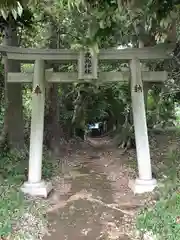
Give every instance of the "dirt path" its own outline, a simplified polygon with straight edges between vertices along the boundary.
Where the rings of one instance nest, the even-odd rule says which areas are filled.
[[[97,139],[95,140],[91,140],[91,146],[85,148],[71,154],[66,161],[72,162],[71,166],[64,170],[63,176],[55,179],[54,183],[55,189],[49,200],[51,204],[48,215],[49,222],[51,225],[51,230],[49,236],[45,236],[44,240],[81,240],[85,239],[94,240],[112,240],[110,239],[127,240],[134,239],[133,228],[133,221],[137,208],[143,204],[140,198],[134,196],[128,187],[128,176],[131,170],[126,168],[119,153],[107,140]]]

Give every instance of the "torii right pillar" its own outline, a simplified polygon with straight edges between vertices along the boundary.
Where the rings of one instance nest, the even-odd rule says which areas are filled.
[[[139,177],[135,180],[130,180],[129,182],[129,186],[133,191],[134,193],[138,193],[140,194],[146,192],[152,192],[157,185],[157,181],[156,180],[152,178],[152,171],[150,153],[148,135],[146,117],[144,99],[143,86],[141,74],[141,67],[140,60],[136,58],[135,58],[130,61],[131,76],[131,91],[132,105],[133,115],[135,134],[136,149]]]

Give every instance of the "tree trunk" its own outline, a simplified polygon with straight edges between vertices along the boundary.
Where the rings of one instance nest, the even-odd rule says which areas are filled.
[[[4,79],[5,80],[4,76],[2,72],[0,72],[0,107],[2,105],[4,98],[3,99],[4,95],[4,91],[5,87],[4,81],[5,83]]]
[[[177,37],[176,21],[176,19],[173,19],[172,24],[171,22],[171,26],[167,35],[166,43],[167,42],[172,43],[176,43]]]
[[[46,114],[46,124],[47,138],[46,140],[50,149],[55,152],[58,153],[60,142],[60,140],[63,135],[63,133],[61,125],[59,121],[59,117],[58,90],[58,85],[59,84],[53,83],[49,86],[48,95],[47,93],[48,101],[48,111]]]
[[[6,145],[7,135],[8,124],[7,119],[7,111],[5,111],[3,126],[1,130],[0,139],[0,149],[4,149],[5,145]],[[7,92],[6,85],[4,83],[5,77],[1,72],[0,75],[0,106],[4,105],[3,104],[3,99],[4,101],[5,109],[6,107],[7,98],[6,95],[6,90]],[[4,100],[3,97],[3,92],[4,94]],[[2,112],[1,113],[2,115]]]
[[[51,83],[53,84],[49,84],[47,91],[46,98],[46,108],[45,119],[46,143],[47,147],[51,150],[56,154],[60,153],[59,152],[59,147],[61,139],[62,138],[64,138],[63,128],[59,120],[60,109],[59,102],[58,93],[58,89],[59,85],[56,83]],[[57,47],[57,35],[56,26],[54,23],[52,19],[51,20],[49,27],[49,48],[54,49],[58,48]],[[52,65],[53,69],[54,71],[58,71],[58,66],[54,65]]]
[[[81,138],[79,139],[85,140],[85,133],[84,129],[80,128],[75,128],[75,136]]]
[[[115,122],[113,116],[110,115],[107,120],[107,132],[113,131],[114,129]]]
[[[8,134],[8,138],[10,146],[14,148],[21,149],[24,147],[24,123],[23,118],[22,97],[22,88],[21,83],[7,83],[7,101],[8,99],[7,108],[7,112]],[[10,26],[8,26],[5,31],[4,44],[10,46],[18,46],[18,39],[16,30],[15,30]],[[11,60],[6,60],[7,67],[7,71],[12,72],[20,72],[20,65],[18,62]]]

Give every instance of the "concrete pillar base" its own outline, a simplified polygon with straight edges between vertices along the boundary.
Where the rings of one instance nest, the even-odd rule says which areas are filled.
[[[47,198],[49,194],[52,190],[53,188],[51,183],[49,181],[48,183],[43,181],[42,181],[38,183],[33,183],[25,182],[21,188],[21,191],[26,194],[34,197],[40,197]]]
[[[155,188],[157,186],[157,182],[156,179],[147,180],[137,179],[135,180],[129,180],[129,184],[128,185],[131,190],[136,194],[140,194],[148,192],[152,192]]]

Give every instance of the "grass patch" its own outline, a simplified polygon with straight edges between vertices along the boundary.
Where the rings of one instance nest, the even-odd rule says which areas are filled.
[[[142,210],[139,215],[137,219],[137,227],[142,233],[149,232],[156,236],[156,239],[173,240],[180,240],[180,166],[179,162],[180,156],[180,150],[173,150],[164,160],[163,172],[167,177],[163,182],[164,186],[158,189],[156,193],[157,202],[153,207],[149,206]]]
[[[165,198],[161,198],[156,204],[153,208],[149,208],[145,210],[140,214],[138,218],[137,227],[140,231],[144,233],[147,232],[151,232],[154,234],[153,235],[157,236],[157,239],[172,240],[179,240],[180,238],[180,196],[178,193],[174,192],[172,195]]]
[[[26,151],[19,152],[13,151],[9,153],[1,153],[0,156],[0,237],[7,237],[11,236],[10,240],[11,239],[38,239],[34,236],[41,234],[39,233],[43,231],[44,223],[46,222],[43,214],[45,211],[45,206],[43,201],[39,200],[29,200],[21,193],[20,188],[23,182],[27,180],[25,170],[28,166],[28,157]],[[57,166],[47,158],[44,158],[43,165],[43,174],[45,178],[51,178],[56,171]],[[20,234],[22,238],[18,238]]]

